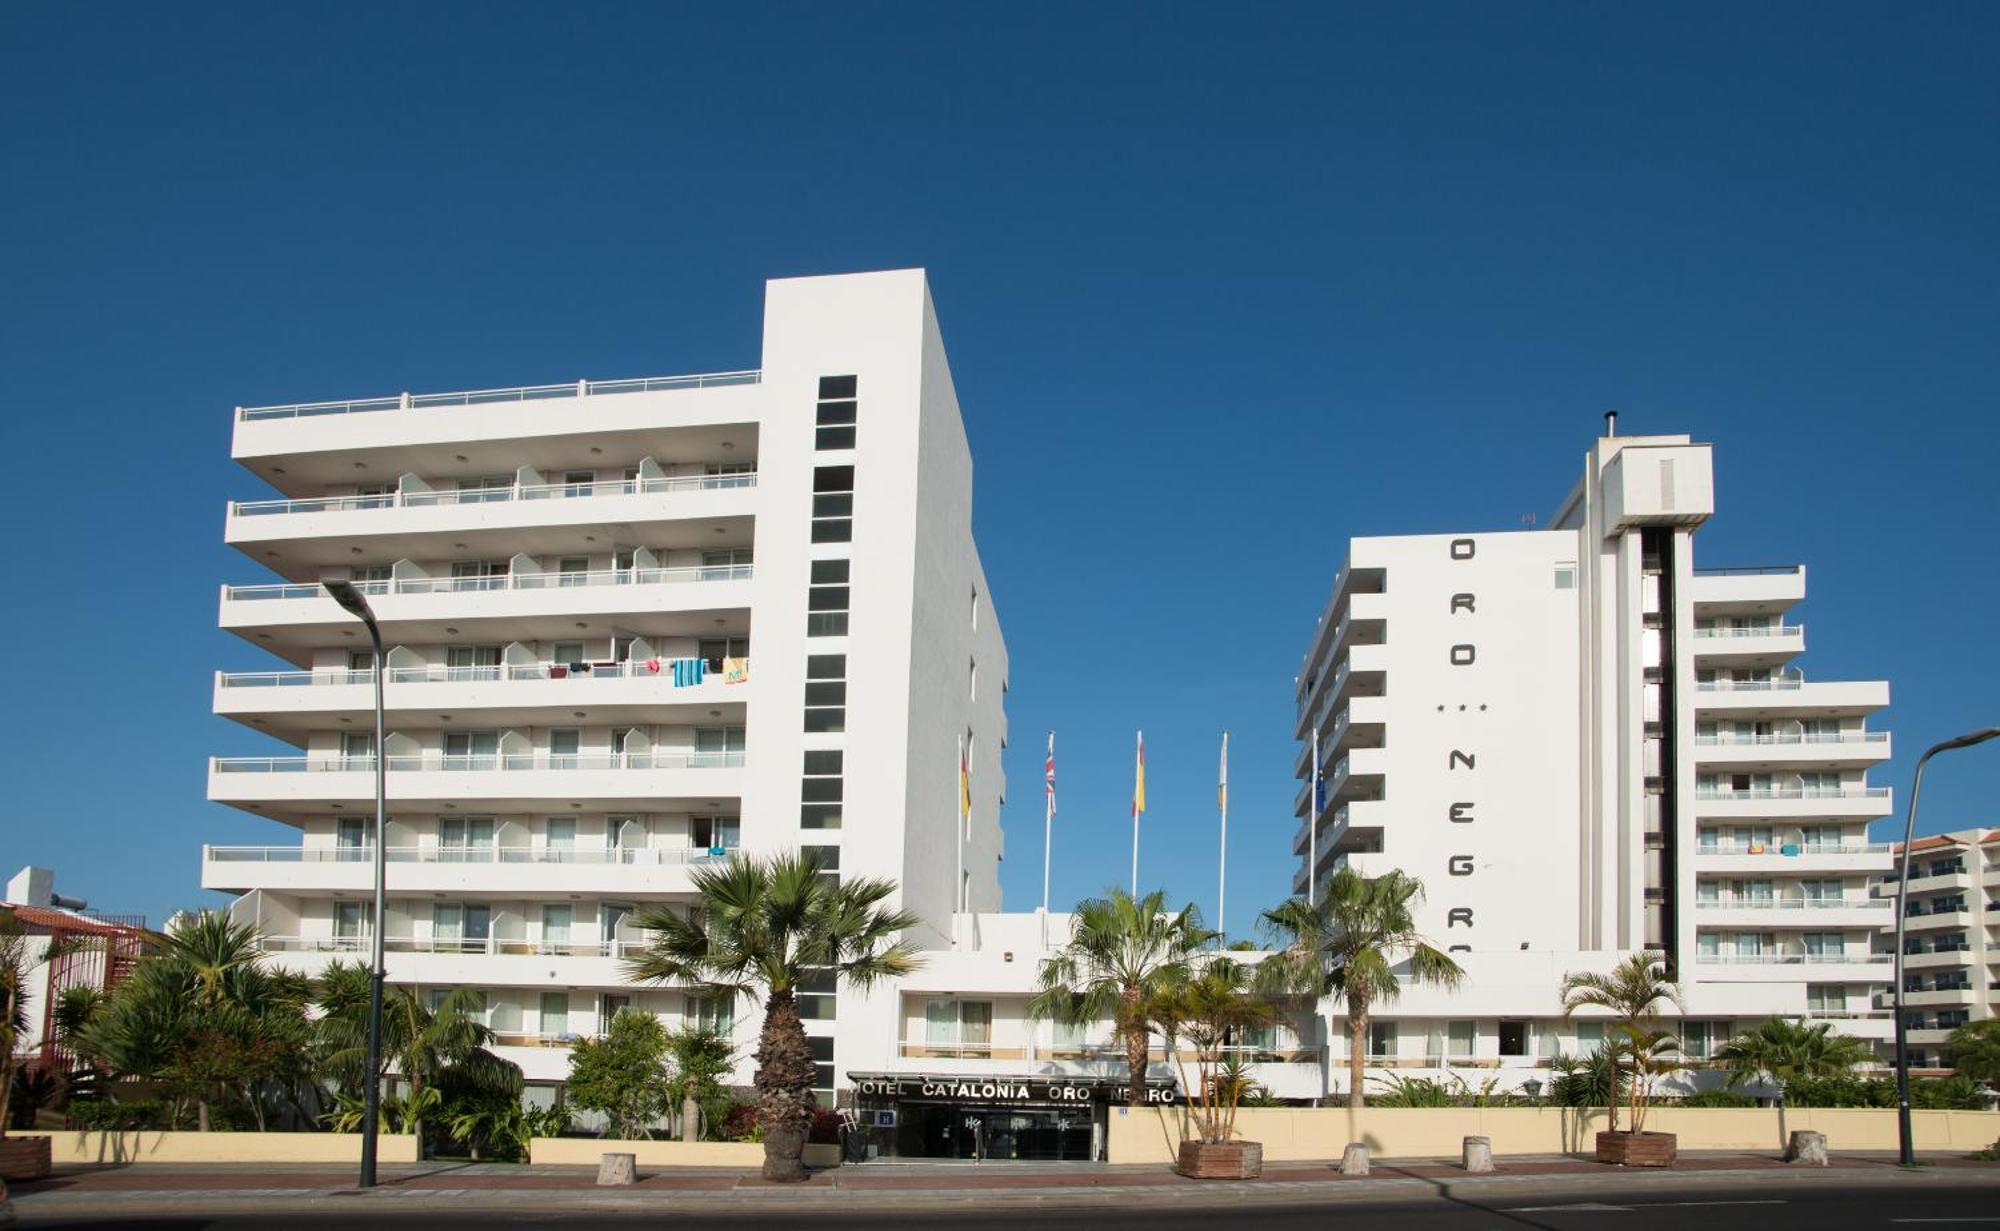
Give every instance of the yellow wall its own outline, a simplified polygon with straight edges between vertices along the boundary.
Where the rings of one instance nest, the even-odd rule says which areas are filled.
[[[1544,1107],[1476,1109],[1243,1109],[1237,1117],[1236,1136],[1261,1142],[1266,1161],[1338,1160],[1347,1142],[1364,1142],[1376,1157],[1457,1157],[1466,1135],[1490,1136],[1494,1154],[1553,1154],[1591,1150],[1594,1133],[1604,1127],[1604,1111]],[[1776,1109],[1715,1109],[1655,1108],[1646,1117],[1647,1130],[1677,1133],[1680,1149],[1777,1149],[1784,1139]],[[1112,1163],[1165,1163],[1173,1161],[1181,1136],[1182,1112],[1176,1109],[1113,1109],[1110,1117],[1109,1158]],[[1833,1150],[1888,1150],[1897,1148],[1896,1116],[1890,1109],[1792,1109],[1784,1114],[1782,1129],[1823,1131]],[[2000,1112],[1914,1111],[1914,1141],[1921,1150],[1978,1150],[2000,1140]]]
[[[530,1143],[530,1162],[537,1164],[598,1165],[605,1153],[632,1153],[639,1168],[678,1167],[760,1168],[764,1160],[764,1146],[754,1142],[685,1142],[660,1140],[625,1140],[581,1138],[533,1138]],[[833,1167],[841,1163],[838,1145],[806,1145],[804,1162],[813,1167]]]
[[[10,1134],[14,1136],[44,1136],[50,1138],[54,1164],[81,1164],[155,1162],[228,1163],[232,1162],[359,1163],[361,1138],[358,1134],[153,1131],[113,1132],[62,1131]],[[387,1134],[378,1137],[378,1159],[385,1163],[415,1163],[416,1141],[413,1135]]]

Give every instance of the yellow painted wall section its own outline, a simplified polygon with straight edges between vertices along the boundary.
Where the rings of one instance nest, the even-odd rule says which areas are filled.
[[[632,1153],[636,1164],[641,1169],[669,1167],[761,1168],[764,1160],[764,1145],[754,1142],[685,1142],[661,1140],[626,1140],[583,1138],[533,1138],[530,1143],[530,1162],[537,1164],[597,1166],[605,1153]],[[806,1145],[804,1161],[813,1168],[837,1167],[841,1161],[838,1145]]]
[[[1495,1155],[1590,1152],[1595,1133],[1606,1126],[1603,1109],[1544,1108],[1434,1109],[1370,1108],[1353,1113],[1343,1108],[1241,1110],[1236,1123],[1237,1137],[1261,1142],[1266,1161],[1337,1161],[1348,1142],[1363,1142],[1377,1158],[1458,1157],[1465,1136],[1489,1136]],[[1681,1150],[1742,1149],[1777,1150],[1791,1130],[1820,1130],[1835,1151],[1897,1149],[1897,1119],[1891,1109],[1792,1109],[1781,1115],[1774,1109],[1655,1108],[1646,1117],[1647,1130],[1676,1133]],[[1181,1140],[1183,1115],[1178,1109],[1115,1109],[1111,1110],[1108,1155],[1112,1163],[1172,1163]],[[2000,1112],[1918,1111],[1912,1114],[1917,1149],[1972,1152],[2000,1140]]]
[[[113,1132],[61,1131],[37,1133],[15,1133],[10,1136],[43,1136],[51,1139],[52,1160],[55,1164],[272,1162],[277,1163],[349,1163],[359,1165],[361,1139],[359,1134],[153,1131]],[[378,1138],[378,1160],[383,1163],[413,1163],[418,1160],[414,1135],[386,1134]]]

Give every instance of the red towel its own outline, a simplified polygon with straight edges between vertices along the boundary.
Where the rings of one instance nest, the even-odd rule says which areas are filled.
[[[661,669],[661,662],[656,658],[647,660],[646,665],[648,671],[655,674],[659,673]]]

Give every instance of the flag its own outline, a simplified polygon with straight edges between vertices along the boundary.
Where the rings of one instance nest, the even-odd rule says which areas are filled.
[[[1317,726],[1313,728],[1311,748],[1312,768],[1311,814],[1315,822],[1324,809],[1325,797],[1320,765],[1320,752]]]
[[[971,806],[969,780],[969,769],[965,743],[961,741],[959,751],[959,775],[961,818],[969,817]]]
[[[1218,806],[1221,811],[1226,812],[1227,808],[1228,774],[1227,758],[1228,754],[1228,733],[1224,731],[1222,738],[1220,766],[1218,788]]]
[[[1135,821],[1146,809],[1145,793],[1145,758],[1143,740],[1143,731],[1138,733],[1135,769],[1135,784],[1132,802],[1132,813]]]
[[[1055,782],[1054,739],[1053,731],[1048,732],[1047,753],[1045,764],[1045,793],[1047,814],[1052,815],[1056,812]]]

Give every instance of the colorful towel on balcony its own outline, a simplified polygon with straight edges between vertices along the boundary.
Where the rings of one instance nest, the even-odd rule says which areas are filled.
[[[701,658],[683,658],[674,660],[672,664],[673,681],[675,688],[692,686],[701,684],[705,678],[706,660]]]
[[[748,679],[749,661],[747,657],[726,657],[722,662],[725,684],[729,685],[746,683]]]

